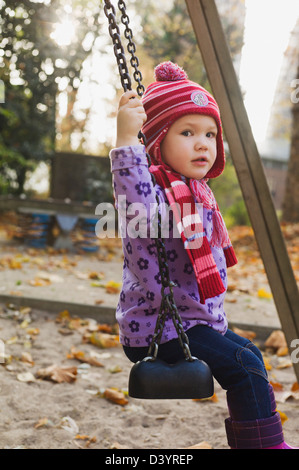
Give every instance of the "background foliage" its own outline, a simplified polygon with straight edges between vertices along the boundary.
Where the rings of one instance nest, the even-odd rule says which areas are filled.
[[[100,51],[102,55],[112,56],[112,46],[107,31],[107,22],[102,10],[102,1],[88,0],[71,2],[72,9],[71,14],[76,33],[71,43],[60,47],[51,36],[55,27],[68,13],[66,0],[46,0],[38,2],[31,0],[0,0],[0,26],[2,55],[0,55],[0,78],[5,84],[5,103],[0,106],[0,125],[1,129],[0,144],[0,193],[23,194],[27,171],[34,169],[39,161],[49,161],[57,148],[57,97],[62,79],[68,96],[67,112],[60,126],[62,133],[60,144],[64,151],[71,151],[70,143],[73,133],[77,131],[83,135],[88,121],[89,109],[80,120],[75,118],[74,110],[78,92],[82,79],[82,71],[85,61],[94,53],[97,40],[101,41]],[[168,0],[162,3],[156,0],[149,0],[145,3],[141,0],[128,0],[127,4],[145,86],[153,80],[153,67],[163,60],[171,60],[180,64],[187,72],[190,79],[210,89],[205,70],[193,31],[184,0]],[[248,220],[245,208],[232,162],[228,159],[227,169],[221,180],[221,184],[211,183],[229,223],[240,223]],[[221,17],[234,61],[241,54],[244,29],[238,19],[237,10],[240,6],[240,1],[229,0],[230,8],[224,9]],[[115,108],[120,93],[122,92],[115,67],[111,82],[116,87]],[[223,0],[216,0],[220,7],[224,5]],[[85,152],[80,144],[77,151]],[[109,142],[106,143],[106,153],[109,149]]]
[[[82,1],[72,2],[74,21],[78,23],[77,33],[71,44],[60,48],[51,37],[54,26],[66,15],[65,4],[62,0],[55,0],[39,3],[28,0],[0,0],[0,44],[2,51],[0,59],[0,78],[5,84],[5,102],[0,108],[0,126],[1,130],[0,147],[1,193],[9,192],[19,194],[23,192],[27,170],[33,168],[36,162],[49,159],[55,150],[56,96],[59,82],[63,77],[67,77],[69,90],[77,90],[80,83],[80,75],[83,62],[90,52],[93,40],[99,32],[98,16],[100,12],[99,4],[92,9],[92,2]],[[85,41],[88,34],[90,41]]]

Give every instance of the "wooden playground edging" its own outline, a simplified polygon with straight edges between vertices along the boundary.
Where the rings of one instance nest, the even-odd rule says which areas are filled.
[[[0,295],[0,304],[7,305],[13,305],[18,308],[23,307],[28,307],[51,314],[56,315],[65,310],[69,312],[71,316],[83,318],[93,318],[99,323],[105,323],[112,325],[116,322],[115,315],[115,307],[102,305],[98,306],[65,301],[61,301],[31,297],[8,295],[2,294],[4,295]],[[273,331],[279,329],[279,328],[271,326],[233,322],[229,322],[229,328],[236,327],[245,330],[253,331],[257,336],[258,340],[265,341]]]

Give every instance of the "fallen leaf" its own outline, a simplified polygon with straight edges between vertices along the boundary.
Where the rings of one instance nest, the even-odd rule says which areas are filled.
[[[208,442],[204,441],[201,442],[192,446],[185,448],[188,449],[213,449],[213,448]]]
[[[276,355],[280,357],[287,356],[289,352],[288,349],[289,348],[285,346],[283,347],[279,347],[277,351],[276,350]]]
[[[11,364],[13,358],[12,356],[1,351],[1,348],[0,351],[0,365],[7,366],[10,364]]]
[[[98,273],[99,272],[91,272],[90,274],[89,272],[88,278],[90,279],[94,279],[99,280],[104,278],[105,276],[106,275],[102,272]]]
[[[89,335],[85,335],[83,339],[88,341],[92,344],[100,348],[106,348],[117,347],[120,345],[119,340],[119,336],[117,335],[112,335],[100,332],[94,332]]]
[[[15,344],[18,340],[18,337],[16,336],[14,336],[12,337],[6,341],[6,344],[11,345],[11,344]]]
[[[270,381],[270,383],[272,386],[275,392],[276,391],[282,391],[283,389],[283,385],[277,382]]]
[[[27,328],[30,323],[30,320],[28,319],[24,319],[19,326],[24,329]]]
[[[293,392],[297,391],[295,392],[299,391],[299,383],[297,382],[296,382],[292,385],[291,390],[291,391],[295,391]]]
[[[75,420],[68,416],[66,416],[61,419],[59,427],[71,433],[72,434],[77,435],[79,432],[79,428]]]
[[[78,434],[73,438],[77,440],[82,440],[86,441],[86,446],[88,446],[92,443],[95,443],[97,440],[95,436],[91,437],[87,435],[82,435]]]
[[[95,281],[91,283],[92,288],[93,287],[101,287],[105,288],[107,293],[109,293],[114,294],[119,293],[122,283],[113,281],[108,281],[107,283],[103,283],[96,281]]]
[[[63,335],[67,336],[68,335],[72,335],[75,333],[69,329],[68,329],[64,327],[63,327],[59,329],[58,328],[58,332]]]
[[[24,294],[20,291],[15,291],[11,290],[13,291],[9,291],[9,295],[16,296],[21,296]]]
[[[81,362],[83,363],[87,363],[94,366],[100,367],[104,367],[104,365],[94,357],[91,356],[87,357],[86,357],[84,352],[80,350],[74,349],[76,348],[71,348],[71,351],[67,356],[68,359],[76,359]]]
[[[299,391],[293,391],[289,390],[291,391],[275,391],[275,395],[276,401],[280,403],[284,403],[288,400],[290,399],[299,400]]]
[[[64,281],[64,279],[62,277],[55,274],[53,274],[41,271],[37,273],[37,278],[49,283],[63,283]]]
[[[52,283],[48,280],[36,277],[34,280],[30,280],[29,283],[32,286],[36,287],[40,286],[41,287],[50,285]]]
[[[272,369],[272,365],[270,364],[270,360],[269,358],[265,358],[264,356],[264,361],[265,367],[267,371],[271,371]]]
[[[261,298],[268,299],[272,299],[272,294],[264,289],[262,288],[258,290],[258,297]]]
[[[31,336],[35,336],[39,334],[40,332],[39,328],[27,328],[26,333]]]
[[[255,332],[249,330],[245,330],[235,327],[233,327],[233,332],[237,334],[242,337],[243,337],[252,341],[257,336]]]
[[[26,372],[24,373],[20,373],[17,375],[17,379],[18,381],[26,383],[35,382],[36,379],[35,379],[34,375],[30,372]]]
[[[58,367],[60,366],[54,364],[46,368],[40,369],[36,374],[37,378],[51,380],[58,383],[66,382],[69,383],[73,382],[76,380],[77,372],[77,367]]]
[[[237,289],[238,285],[237,287],[237,284],[229,283],[229,285],[227,287],[227,292],[232,292]]]
[[[128,449],[128,447],[117,442],[115,442],[108,448],[111,449]]]
[[[287,344],[284,333],[280,330],[276,330],[272,332],[265,342],[265,346],[271,348],[275,349],[273,350],[277,350],[280,348],[286,348],[287,346]]]
[[[227,297],[226,300],[226,302],[231,303],[237,303],[237,299],[235,298],[231,298]]]
[[[281,369],[279,370],[289,368],[293,366],[293,364],[291,360],[287,359],[288,360],[284,360],[280,362],[279,363],[276,367],[276,369]]]
[[[34,362],[30,353],[26,352],[22,352],[21,359],[21,361],[26,363],[32,366],[34,365]]]
[[[105,324],[98,324],[97,326],[97,330],[103,332],[109,333],[112,334],[113,332],[113,327],[111,325]]]
[[[215,403],[219,402],[218,401],[218,398],[216,393],[214,393],[211,397],[199,399],[192,399],[192,401],[198,402],[211,401]]]
[[[89,274],[87,273],[76,272],[74,273],[77,278],[81,280],[85,280],[89,279]]]
[[[120,366],[116,365],[116,366],[109,368],[108,371],[113,374],[116,373],[122,372],[122,368]]]
[[[105,286],[107,294],[108,293],[113,293],[111,294],[118,293],[119,293],[122,283],[113,281],[109,281]]]
[[[63,310],[65,311],[60,312],[57,316],[55,321],[58,323],[64,323],[65,321],[69,321],[71,318],[71,316],[68,310]]]
[[[103,397],[112,402],[116,404],[121,405],[123,406],[128,404],[128,401],[125,396],[123,392],[112,388],[108,388],[104,391],[103,396]]]
[[[86,328],[88,325],[88,320],[85,320],[78,317],[76,317],[70,319],[67,325],[69,329],[74,330],[79,330],[82,328]]]
[[[21,315],[23,316],[28,315],[30,314],[32,310],[31,307],[20,307],[20,309],[19,310]]]
[[[43,427],[53,426],[53,424],[48,418],[44,417],[45,418],[41,418],[34,426],[35,430],[36,429]]]
[[[288,419],[287,415],[285,413],[278,410],[276,411],[279,413],[281,420],[282,426]]]
[[[12,269],[20,269],[22,268],[22,264],[21,262],[14,259],[11,259],[9,262],[9,268]]]

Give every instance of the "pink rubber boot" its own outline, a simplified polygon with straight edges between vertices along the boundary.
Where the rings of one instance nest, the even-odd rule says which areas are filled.
[[[282,443],[276,446],[271,447],[267,448],[272,450],[275,449],[292,449],[296,450],[296,449],[298,450],[299,448],[290,446],[285,442],[282,442]]]

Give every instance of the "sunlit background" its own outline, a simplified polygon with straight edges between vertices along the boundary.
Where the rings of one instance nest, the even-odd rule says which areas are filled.
[[[289,40],[299,15],[299,0],[246,0],[246,7],[245,34],[240,73],[240,82],[245,94],[245,103],[255,138],[259,142],[263,142],[266,138],[267,130],[271,109],[283,63],[284,54],[288,46]],[[288,82],[285,87],[291,87]]]
[[[283,63],[284,55],[289,43],[291,33],[299,16],[299,0],[246,0],[246,11],[244,45],[242,53],[240,72],[240,84],[243,92],[246,107],[255,137],[258,143],[263,142],[266,138],[271,108]],[[91,106],[93,118],[89,130],[91,132],[89,144],[92,150],[96,149],[98,142],[112,141],[115,132],[113,121],[109,120],[102,105],[107,105],[107,98],[113,99],[116,90],[110,84],[112,74],[116,74],[117,70],[114,57],[108,57],[95,52],[86,62],[83,69],[83,80],[78,97],[79,101],[77,108]],[[69,4],[66,8],[66,15],[54,27],[51,37],[61,47],[71,44],[77,29],[71,19],[71,8]],[[67,96],[61,94],[59,101],[61,115],[66,114]],[[91,86],[87,84],[87,79],[92,76],[97,77],[98,83]],[[59,86],[63,90],[63,81]]]
[[[254,136],[261,151],[268,147],[273,139],[271,134],[275,123],[274,103],[280,93],[291,96],[291,80],[285,70],[285,57],[292,40],[292,34],[299,17],[299,0],[245,0],[246,11],[245,22],[244,44],[238,67],[240,84]],[[84,133],[84,149],[87,154],[96,155],[104,155],[106,149],[114,145],[115,139],[115,112],[117,104],[116,95],[120,86],[117,67],[108,31],[107,19],[102,15],[100,20],[103,25],[101,33],[95,40],[91,52],[83,63],[72,113],[77,122],[85,122],[85,128],[73,131],[70,136],[70,150],[77,153]],[[61,50],[66,50],[77,38],[80,26],[74,19],[74,6],[81,3],[65,0],[64,9],[57,22],[53,23],[49,40],[58,45]],[[63,148],[63,124],[68,117],[70,97],[67,77],[62,77],[58,84],[57,109],[57,128],[56,139],[58,152]],[[46,192],[48,188],[47,165],[42,163],[27,183],[26,188],[33,188],[38,192]],[[130,1],[128,0],[128,11],[132,28],[135,36],[142,38],[141,18],[134,9],[130,11]],[[87,51],[93,39],[88,33],[84,39]],[[51,0],[36,0],[36,2],[49,4]],[[172,3],[168,0],[163,3],[163,8]],[[139,68],[143,71],[142,60]],[[284,147],[282,152],[288,152]]]

